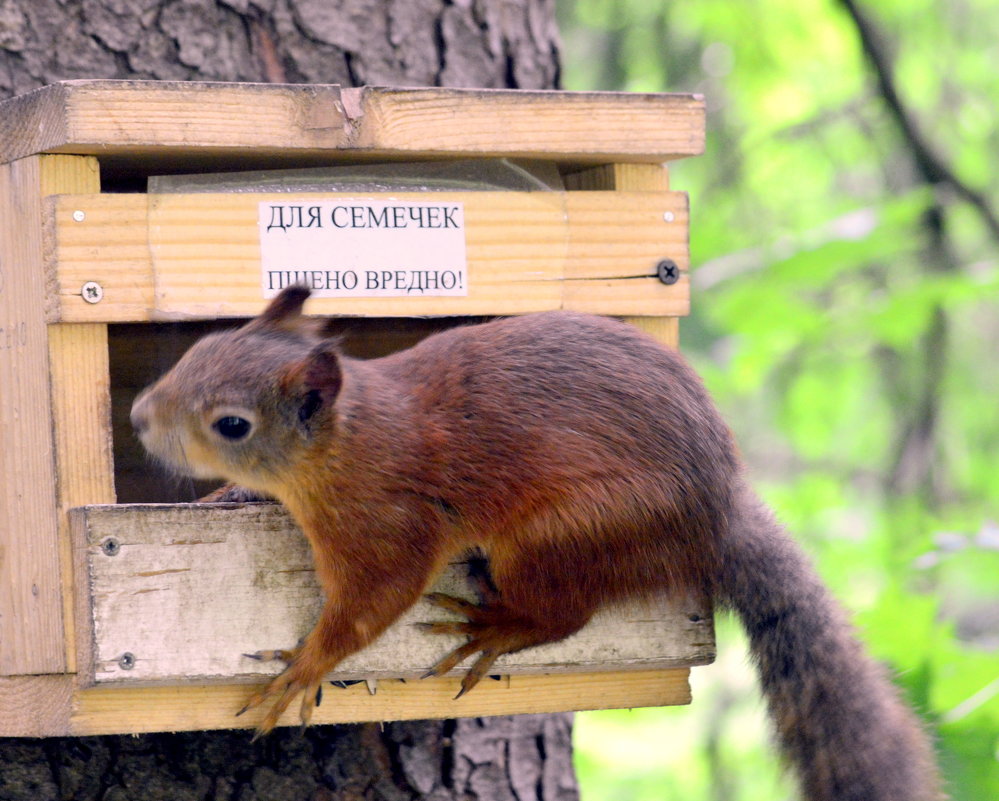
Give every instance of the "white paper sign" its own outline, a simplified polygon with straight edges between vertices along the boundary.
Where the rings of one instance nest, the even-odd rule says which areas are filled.
[[[290,284],[305,284],[319,297],[467,296],[468,291],[463,204],[450,202],[418,202],[393,200],[341,199],[301,203],[269,201],[259,203],[259,223],[263,296],[268,299]]]

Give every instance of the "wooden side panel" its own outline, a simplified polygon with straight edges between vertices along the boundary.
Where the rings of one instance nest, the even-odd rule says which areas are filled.
[[[641,192],[481,192],[443,193],[433,193],[434,200],[464,204],[470,291],[468,297],[426,297],[313,299],[309,309],[318,314],[390,316],[518,314],[560,308],[609,314],[652,315],[684,314],[688,306],[687,200],[684,194]],[[48,211],[54,244],[49,261],[55,287],[49,320],[107,322],[253,316],[265,305],[261,290],[258,205],[263,199],[305,204],[331,195],[170,194],[148,197],[141,195],[64,196],[55,200]],[[669,287],[654,277],[661,258],[672,258],[681,268],[681,281]],[[103,301],[91,305],[81,298],[81,285],[88,280],[99,282],[104,291]],[[427,194],[388,193],[389,198],[427,201]]]
[[[115,493],[112,448],[107,326],[100,324],[61,324],[49,327],[49,347],[57,484],[57,499],[63,591],[67,670],[76,672],[76,660],[73,557],[67,512],[70,508],[86,503],[115,503]]]
[[[56,508],[56,482],[49,388],[47,335],[44,316],[45,277],[41,257],[42,157],[32,157],[0,167],[0,675],[58,673],[67,669],[63,641],[63,603],[61,595],[59,538]]]
[[[664,192],[669,190],[669,176],[668,169],[664,164],[611,163],[579,170],[564,177],[566,188],[574,190],[597,191],[617,190],[622,191],[660,191]]]
[[[615,163],[584,170],[567,177],[566,182],[570,188],[589,191],[612,190],[627,193],[652,192],[666,192],[669,188],[669,175],[666,165]],[[627,311],[621,312],[594,310],[600,313],[626,315],[629,322],[642,329],[662,343],[675,348],[679,347],[679,320],[677,314],[684,315],[689,312],[661,311],[662,316],[651,316]],[[670,226],[677,226],[677,232],[687,239],[689,233],[688,216],[685,202],[683,216],[679,215],[670,210],[665,210],[663,221]],[[689,253],[689,239],[681,246],[687,255],[681,266],[681,283],[688,285]],[[685,193],[670,193],[680,194],[686,199]]]
[[[69,508],[87,503],[113,503],[115,499],[111,443],[107,326],[99,324],[49,326],[48,332],[51,407],[56,466],[56,497],[58,520],[67,671],[75,671],[75,659],[72,556],[66,512]],[[59,193],[100,192],[99,165],[94,157],[51,155],[41,158],[41,183],[43,196]],[[51,231],[43,221],[43,252],[51,248]],[[53,290],[48,281],[46,297]]]
[[[92,606],[93,680],[98,683],[172,683],[245,680],[277,673],[282,666],[249,660],[241,655],[263,649],[290,647],[310,630],[323,602],[314,574],[308,542],[280,506],[268,504],[230,507],[195,504],[85,507],[72,513],[81,526],[79,547],[87,554],[81,563]],[[650,669],[705,664],[713,659],[713,633],[710,613],[699,603],[679,601],[629,606],[600,612],[584,630],[561,642],[507,655],[497,663],[497,672],[507,674],[549,672]],[[412,623],[447,618],[446,614],[421,601],[369,647],[340,664],[333,675],[338,678],[419,677],[459,640],[421,633]],[[455,564],[439,579],[436,590],[469,597],[465,565]]]
[[[464,89],[363,87],[349,90],[333,85],[285,85],[85,80],[64,82],[0,103],[0,162],[44,151],[151,157],[169,151],[175,164],[187,157],[227,158],[253,156],[273,166],[311,154],[329,159],[337,151],[378,158],[475,157],[499,156],[584,161],[657,162],[704,152],[704,99],[697,95]]]
[[[679,348],[679,317],[628,317],[627,321],[639,328],[663,344],[673,348]]]
[[[4,710],[0,718],[0,737],[10,736],[21,737],[50,737],[70,734],[70,721],[73,691],[73,677],[66,675],[29,675],[31,676],[0,677],[0,709]]]

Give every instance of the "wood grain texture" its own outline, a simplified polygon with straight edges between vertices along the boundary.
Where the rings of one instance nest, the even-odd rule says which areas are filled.
[[[313,724],[450,718],[675,705],[690,703],[689,668],[611,673],[510,676],[498,681],[484,680],[471,692],[455,701],[461,680],[449,677],[404,682],[392,680],[379,681],[374,696],[363,683],[340,689],[324,684],[322,704],[314,711]],[[236,719],[235,715],[253,691],[246,685],[191,685],[171,687],[123,688],[97,687],[79,691],[73,696],[73,709],[66,728],[74,735],[219,729],[255,726],[265,712],[255,709]],[[291,710],[279,720],[279,725],[299,725]]]
[[[690,704],[689,668],[624,672],[509,676],[497,681],[486,680],[458,701],[453,700],[460,686],[460,678],[448,677],[414,681],[378,680],[373,695],[364,682],[342,689],[324,684],[323,703],[314,711],[313,724],[432,719]],[[247,728],[255,727],[264,710],[252,710],[238,719],[235,715],[255,688],[245,684],[78,688],[71,675],[0,677],[0,737],[40,737]],[[278,725],[298,726],[298,721],[290,711]]]
[[[251,660],[242,655],[264,649],[291,647],[308,632],[320,612],[323,597],[314,577],[311,552],[305,538],[280,506],[269,504],[232,506],[195,504],[94,506],[73,510],[80,553],[81,586],[87,588],[80,606],[91,611],[92,658],[80,658],[81,681],[100,683],[171,683],[246,680],[278,673],[282,665]],[[495,668],[502,674],[667,668],[705,664],[713,659],[713,633],[710,613],[701,603],[682,599],[603,610],[582,631],[563,641],[503,656]],[[412,623],[448,618],[446,614],[421,601],[365,650],[349,657],[332,674],[335,678],[418,677],[459,641],[420,632]],[[435,590],[470,597],[464,564],[453,564],[438,581]]]
[[[687,313],[689,285],[685,273],[689,260],[686,196],[676,192],[440,192],[432,195],[438,201],[463,203],[470,290],[468,297],[314,298],[310,309],[319,314],[390,316],[518,314],[560,308],[607,314],[663,315]],[[49,267],[55,287],[47,313],[51,322],[115,322],[252,316],[261,310],[258,204],[265,200],[307,204],[333,195],[217,194],[141,195],[111,194],[57,197],[48,208]],[[680,282],[668,287],[652,277],[661,258],[672,258],[683,270]],[[80,286],[92,279],[104,288],[104,300],[94,305],[83,301]],[[351,193],[344,197],[427,201],[427,194],[393,193],[378,195]]]
[[[39,675],[35,676],[0,677],[0,736],[31,737],[48,737],[70,734],[70,718],[72,709],[73,677],[66,675]]]
[[[115,499],[111,447],[110,402],[107,326],[100,324],[48,326],[48,342],[50,398],[55,455],[56,499],[58,517],[67,671],[75,672],[75,658],[72,555],[66,513],[69,508],[87,503],[113,503]],[[43,195],[59,192],[96,192],[100,190],[99,165],[94,157],[54,155],[41,159],[41,179]],[[49,246],[49,232],[43,228],[43,249]],[[47,281],[47,296],[53,285]]]
[[[60,549],[50,385],[48,334],[44,319],[45,277],[42,260],[42,203],[44,194],[61,190],[93,189],[91,160],[65,156],[34,156],[0,167],[0,423],[0,675],[60,673],[67,669],[64,642]]]
[[[129,320],[148,320],[154,305],[154,283],[149,245],[147,202],[142,195],[89,194],[81,197],[89,200],[84,204],[65,196],[49,198],[45,204],[45,254],[49,288],[45,300],[46,317],[51,322],[115,322]],[[83,299],[83,284],[94,280],[103,287],[105,300],[98,304],[88,304]],[[111,304],[116,308],[113,315],[102,313]],[[109,227],[113,228],[112,239],[105,240]],[[82,219],[74,219],[75,212],[82,212]]]
[[[667,166],[663,164],[621,163],[609,163],[574,171],[564,176],[565,187],[572,190],[599,191],[615,190],[622,191],[660,191],[664,192],[669,190],[669,174]]]
[[[626,317],[629,323],[641,329],[661,343],[673,348],[679,348],[679,317]]]
[[[593,191],[609,190],[623,193],[664,192],[669,189],[669,174],[666,165],[618,163],[599,166],[577,172],[566,178],[566,185],[570,188]],[[626,316],[627,321],[644,331],[661,343],[674,348],[679,348],[679,318],[675,316],[650,316],[642,315],[630,316],[630,312],[616,312]],[[687,236],[689,231],[686,215],[682,218],[676,217],[667,224],[682,225],[683,236]],[[680,281],[685,282],[690,278],[685,271]],[[670,311],[663,315],[673,315]],[[684,267],[689,267],[689,260]],[[612,311],[603,313],[616,314]]]
[[[0,161],[6,162],[35,153],[52,151],[112,155],[125,152],[146,156],[162,151],[221,155],[252,152],[279,161],[295,154],[343,151],[385,158],[449,156],[548,158],[570,161],[658,162],[704,152],[704,101],[696,95],[425,88],[360,87],[352,90],[333,85],[316,85],[83,80],[62,82],[0,103]]]

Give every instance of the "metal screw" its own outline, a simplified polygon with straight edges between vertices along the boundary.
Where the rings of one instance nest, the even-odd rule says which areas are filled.
[[[663,215],[664,221],[668,223],[675,221],[675,216],[674,212],[670,211],[666,211]]]
[[[84,211],[80,210],[75,210],[72,215],[74,221],[79,222],[83,222],[86,216]]]
[[[668,259],[664,259],[657,264],[657,274],[660,281],[668,286],[674,284],[680,279],[680,271],[678,265],[672,260]]]
[[[84,300],[91,304],[99,303],[103,297],[103,288],[99,283],[92,281],[88,281],[81,287],[81,294]]]
[[[100,545],[102,550],[105,555],[111,557],[116,556],[120,551],[120,545],[118,541],[113,538],[109,538]]]
[[[134,668],[135,664],[135,658],[133,654],[129,652],[125,652],[118,660],[119,667],[124,670],[130,670]]]

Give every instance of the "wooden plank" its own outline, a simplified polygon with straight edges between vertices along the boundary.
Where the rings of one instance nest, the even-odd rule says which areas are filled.
[[[66,510],[87,503],[113,503],[115,499],[111,444],[109,378],[107,326],[100,324],[51,326],[47,329],[53,430],[56,466],[56,499],[58,514],[67,671],[75,672],[75,659],[72,555]],[[100,188],[99,167],[94,157],[50,155],[41,158],[41,183],[43,196],[55,192],[98,192]],[[43,249],[50,244],[48,233],[43,230]]]
[[[373,696],[363,683],[340,689],[324,684],[322,704],[314,711],[313,724],[319,724],[541,713],[572,710],[624,708],[686,704],[690,702],[689,669],[681,668],[657,671],[635,671],[626,673],[566,674],[504,677],[501,681],[482,681],[472,692],[454,701],[461,680],[449,677],[416,681],[380,680]],[[266,710],[252,710],[237,719],[235,715],[252,691],[245,685],[203,685],[175,687],[122,688],[97,687],[77,692],[68,728],[75,735],[221,729],[255,726]],[[288,710],[278,725],[298,726],[295,710]]]
[[[46,317],[51,322],[114,322],[151,320],[154,307],[154,283],[148,236],[148,210],[144,195],[87,194],[76,203],[71,196],[48,198],[45,211],[45,249],[50,289],[45,299]],[[96,305],[83,300],[83,285],[91,281],[97,282],[103,289],[105,299]],[[114,312],[109,314],[104,311],[113,307]]]
[[[567,189],[573,190],[596,191],[616,190],[621,191],[657,191],[664,192],[669,190],[669,177],[668,168],[662,164],[618,163],[610,163],[578,170],[565,175],[563,180]]]
[[[273,165],[343,150],[378,158],[483,157],[543,158],[583,162],[657,162],[704,152],[704,99],[697,95],[430,88],[342,87],[334,85],[292,85],[141,81],[80,80],[62,82],[0,103],[0,161],[6,162],[44,150],[110,156],[126,154],[146,159],[168,151],[177,165],[187,156],[205,158],[252,155]]]
[[[689,669],[676,668],[656,671],[630,671],[626,673],[560,674],[504,677],[501,681],[483,681],[470,693],[454,701],[461,679],[450,677],[413,681],[379,680],[373,696],[364,683],[341,689],[324,684],[324,700],[312,719],[317,724],[537,713],[690,704]],[[76,689],[71,675],[0,678],[0,737],[41,737],[244,728],[254,727],[266,710],[253,710],[236,719],[235,715],[255,688],[246,684],[162,686],[137,688],[107,687]],[[281,719],[280,725],[298,726],[293,709]]]
[[[80,660],[81,678],[100,683],[170,683],[245,680],[275,674],[282,666],[244,658],[243,654],[263,649],[290,647],[309,631],[320,610],[323,596],[314,578],[311,553],[305,539],[282,508],[274,504],[234,505],[146,505],[94,506],[73,510],[85,577],[79,582],[90,594],[80,605],[92,610],[92,657]],[[713,657],[712,615],[699,602],[680,600],[628,606],[600,612],[586,628],[564,641],[503,656],[497,664],[496,673],[583,672],[683,667],[710,662]],[[422,600],[368,648],[346,659],[332,675],[337,678],[419,677],[460,639],[428,635],[410,624],[449,617]],[[469,597],[465,565],[455,564],[437,581],[436,590]]]
[[[102,324],[69,324],[49,326],[49,354],[57,483],[56,501],[58,512],[67,670],[75,673],[76,660],[73,557],[67,512],[70,508],[86,503],[114,503],[115,495],[112,444],[107,326]]]
[[[569,250],[564,274],[567,279],[582,278],[602,279],[633,278],[637,275],[654,276],[658,262],[666,257],[675,261],[684,274],[689,268],[688,201],[686,193],[615,192],[565,192],[565,200],[570,236]]]
[[[627,317],[628,322],[644,331],[662,344],[679,349],[679,317]]]
[[[571,188],[590,191],[611,190],[627,193],[647,192],[663,192],[669,189],[669,179],[668,168],[664,165],[616,163],[604,165],[577,172],[566,178],[566,185]],[[665,345],[675,348],[679,347],[679,320],[677,316],[643,316],[628,316],[627,321],[643,330]],[[685,237],[689,231],[688,219],[685,214],[682,220],[682,230]],[[680,218],[675,215],[664,221],[671,225],[681,223]],[[689,276],[683,272],[681,281],[689,281]],[[662,315],[675,315],[675,312],[664,311]],[[616,312],[603,312],[611,314]]]
[[[60,673],[67,669],[63,638],[63,613],[53,436],[49,396],[49,358],[44,314],[45,278],[41,256],[41,216],[44,158],[32,157],[0,167],[0,412],[0,675]]]
[[[611,314],[684,314],[688,309],[686,278],[669,287],[652,277],[661,258],[672,258],[685,273],[689,261],[686,196],[680,193],[624,192],[440,192],[433,199],[464,204],[470,292],[468,297],[433,297],[313,299],[311,309],[318,314],[396,316],[519,314],[562,307]],[[306,204],[332,195],[219,194],[170,194],[153,196],[115,194],[59,197],[52,202],[48,216],[52,242],[49,262],[56,288],[48,311],[50,322],[113,322],[253,316],[265,305],[260,287],[258,203],[267,200]],[[85,303],[81,295],[82,283],[93,280],[103,287],[104,299],[98,304]],[[365,195],[350,193],[351,198],[427,200],[427,194],[399,193]]]
[[[49,326],[49,352],[58,481],[58,501],[62,512],[85,503],[115,503],[110,420],[109,362],[106,325],[96,324],[68,324]]]
[[[38,675],[34,676],[0,677],[0,709],[4,710],[0,718],[0,737],[50,737],[70,734],[70,721],[73,691],[73,677],[66,675]]]
[[[603,280],[566,281],[563,287],[562,308],[609,316],[627,316],[629,320],[641,318],[658,319],[664,315],[674,316],[689,314],[689,282],[685,274],[676,285],[665,287],[657,278],[638,278]],[[676,293],[663,292],[661,288],[673,289]]]

